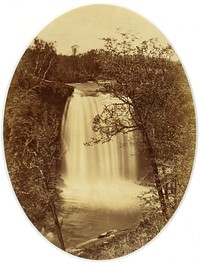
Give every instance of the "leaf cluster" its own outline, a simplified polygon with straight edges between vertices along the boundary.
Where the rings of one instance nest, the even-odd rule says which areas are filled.
[[[74,90],[70,87],[62,83],[46,80],[44,73],[47,73],[52,65],[51,60],[55,54],[55,50],[53,45],[36,39],[33,47],[24,54],[17,68],[9,89],[6,104],[4,120],[4,143],[7,165],[12,184],[20,203],[28,216],[34,224],[38,225],[38,222],[46,217],[50,211],[50,201],[56,205],[61,201],[60,191],[57,187],[61,180],[60,175],[58,170],[61,156],[60,135],[60,126],[63,109],[67,98]]]
[[[92,139],[92,143],[104,142],[105,139],[109,140],[118,133],[131,133],[137,149],[139,153],[143,154],[148,153],[152,166],[153,173],[159,181],[160,191],[166,201],[168,198],[168,188],[170,193],[174,184],[176,192],[174,203],[177,207],[177,199],[179,202],[187,185],[193,162],[195,143],[195,119],[194,108],[188,82],[182,67],[169,44],[163,48],[157,41],[152,39],[139,43],[137,39],[123,32],[120,40],[108,38],[104,39],[105,43],[105,50],[101,52],[101,69],[102,79],[109,80],[102,88],[101,92],[112,96],[118,102],[105,107],[102,113],[96,116],[93,123],[93,129],[100,134],[97,139]],[[166,172],[168,168],[170,173]],[[160,168],[165,169],[160,171]]]

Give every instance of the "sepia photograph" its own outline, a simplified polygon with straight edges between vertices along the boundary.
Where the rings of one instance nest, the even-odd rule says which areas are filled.
[[[4,107],[3,126],[3,145],[7,170],[11,185],[20,206],[30,222],[44,239],[49,242],[63,253],[84,260],[111,260],[126,256],[139,250],[156,238],[171,221],[182,202],[190,181],[195,158],[196,142],[196,115],[194,99],[190,81],[181,60],[170,42],[161,31],[146,18],[134,11],[124,7],[103,3],[76,7],[54,19],[34,36],[19,59],[10,81]]]

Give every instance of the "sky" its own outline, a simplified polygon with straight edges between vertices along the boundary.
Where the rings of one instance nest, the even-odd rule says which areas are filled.
[[[64,14],[53,21],[39,33],[37,37],[49,42],[56,42],[55,46],[58,52],[62,54],[71,54],[71,47],[75,44],[79,46],[78,52],[82,53],[92,49],[96,49],[103,48],[103,43],[102,38],[120,36],[117,32],[117,28],[122,32],[126,32],[134,35],[142,41],[152,38],[157,38],[159,42],[163,45],[167,44],[167,41],[157,28],[144,18],[133,12],[123,8],[114,6],[100,4],[102,5],[92,5],[79,8],[73,10]]]

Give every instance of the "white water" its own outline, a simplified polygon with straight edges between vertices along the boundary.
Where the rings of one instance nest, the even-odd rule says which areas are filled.
[[[92,122],[95,115],[100,114],[105,106],[117,101],[108,95],[101,94],[94,96],[87,95],[82,91],[75,89],[71,99],[67,102],[63,118],[62,129],[62,143],[65,153],[62,165],[62,174],[64,178],[65,185],[64,192],[64,196],[71,205],[79,206],[83,205],[97,209],[99,208],[122,209],[127,209],[131,210],[139,205],[137,197],[144,188],[136,184],[137,180],[137,162],[134,147],[130,142],[133,136],[130,133],[126,134],[121,133],[113,137],[111,141],[103,144],[101,143],[90,146],[83,145],[97,135],[92,129]]]

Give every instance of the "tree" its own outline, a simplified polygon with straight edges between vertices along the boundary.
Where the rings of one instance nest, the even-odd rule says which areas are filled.
[[[194,152],[195,130],[194,109],[188,83],[183,70],[179,62],[177,61],[170,45],[163,47],[157,44],[156,40],[143,41],[140,45],[136,38],[127,34],[122,33],[120,41],[110,38],[104,39],[106,50],[101,52],[101,68],[103,79],[113,80],[102,88],[102,93],[108,93],[113,97],[118,99],[118,102],[105,107],[102,113],[94,118],[93,129],[99,133],[99,137],[91,141],[95,143],[109,141],[112,137],[118,133],[132,133],[138,131],[134,134],[142,140],[148,153],[154,182],[164,220],[171,216],[171,208],[174,210],[175,206],[170,204],[177,204],[177,194],[178,183],[184,174],[181,170],[181,163],[186,163],[190,171]],[[191,156],[189,161],[185,161],[183,152],[188,152],[185,150],[189,150]],[[169,168],[173,173],[161,173],[161,168]],[[169,198],[169,186],[171,190],[171,201],[173,198],[173,203],[168,204]],[[138,143],[138,147],[143,149],[142,143]],[[186,141],[189,136],[192,142]],[[175,186],[172,192],[172,185],[176,185]],[[184,184],[184,191],[187,186]]]
[[[72,51],[72,55],[75,56],[76,56],[79,48],[80,47],[76,44],[75,44],[71,46]]]
[[[62,200],[58,186],[60,179],[60,175],[58,171],[58,165],[62,153],[59,140],[61,119],[59,117],[61,110],[59,106],[64,104],[68,95],[70,96],[69,87],[59,83],[50,81],[45,79],[48,72],[52,64],[52,59],[55,55],[55,50],[52,45],[36,39],[35,45],[28,49],[24,55],[16,71],[11,84],[8,95],[6,105],[4,121],[4,137],[5,151],[8,168],[13,187],[20,202],[25,212],[33,223],[39,228],[41,221],[51,214],[54,222],[54,227],[58,236],[61,248],[65,250],[65,245],[62,237],[61,228],[61,222],[59,221],[58,214]]]
[[[46,42],[41,39],[35,38],[33,43],[25,52],[19,64],[19,69],[23,69],[28,73],[38,78],[39,79],[45,79],[49,77],[48,75],[51,69],[54,65],[57,56],[55,47],[53,42]]]

